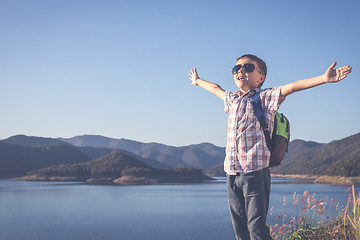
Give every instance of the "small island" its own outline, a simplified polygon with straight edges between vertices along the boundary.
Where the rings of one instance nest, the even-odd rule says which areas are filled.
[[[178,167],[167,169],[155,169],[140,161],[135,158],[120,152],[112,152],[112,153],[88,162],[72,164],[65,164],[29,171],[26,176],[12,179],[10,180],[41,181],[68,181],[85,182],[93,184],[108,184],[131,185],[153,184],[162,183],[180,183],[201,182],[207,180],[214,180],[214,179],[203,174],[201,170],[188,167]]]

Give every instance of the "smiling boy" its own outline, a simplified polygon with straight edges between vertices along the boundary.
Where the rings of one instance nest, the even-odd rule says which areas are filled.
[[[265,137],[258,121],[253,111],[250,98],[254,93],[259,92],[266,120],[270,130],[270,137],[272,132],[275,114],[286,97],[292,93],[310,88],[326,83],[337,82],[343,79],[351,72],[352,68],[347,66],[335,69],[336,61],[331,65],[323,75],[294,82],[283,86],[265,89],[260,89],[264,82],[267,74],[267,68],[264,61],[254,55],[246,54],[236,60],[236,64],[232,71],[234,75],[234,81],[239,90],[234,92],[227,92],[218,85],[199,78],[196,68],[190,70],[189,76],[192,85],[197,85],[214,94],[223,100],[225,105],[225,112],[229,114],[228,123],[228,131],[226,151],[226,156],[224,162],[224,170],[227,174],[228,200],[232,221],[236,239],[266,240],[271,238],[269,230],[265,223],[269,205],[270,187],[270,172],[269,167],[270,151],[267,147]]]

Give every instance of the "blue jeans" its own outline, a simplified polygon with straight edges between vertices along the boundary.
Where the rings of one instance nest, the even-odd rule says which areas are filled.
[[[272,239],[270,235],[269,229],[266,225],[266,219],[269,205],[270,187],[271,183],[270,174],[270,168],[265,168],[258,171],[245,174],[241,173],[237,175],[227,175],[228,201],[235,235],[237,240],[265,240]]]

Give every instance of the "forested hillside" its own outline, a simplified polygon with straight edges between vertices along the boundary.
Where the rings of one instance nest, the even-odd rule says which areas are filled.
[[[180,182],[208,180],[211,179],[203,175],[200,169],[196,169],[184,167],[180,167],[171,169],[155,169],[132,157],[123,153],[113,152],[112,153],[97,159],[88,162],[75,164],[63,164],[46,168],[35,170],[28,172],[28,176],[23,178],[25,180],[63,180],[80,181],[97,182],[118,183],[122,184],[131,183],[143,184],[146,183],[169,182]]]
[[[62,165],[86,162],[116,152],[120,152],[154,168],[169,168],[179,166],[203,169],[209,176],[224,176],[223,165],[225,154],[225,148],[218,147],[208,143],[203,143],[180,147],[169,146],[157,143],[144,143],[123,139],[115,139],[99,136],[91,136],[87,135],[75,137],[70,139],[58,139],[35,137],[30,137],[22,135],[17,135],[0,141],[0,177],[25,175],[27,171],[63,164]],[[295,174],[334,175],[353,177],[360,175],[360,133],[326,144],[317,143],[312,141],[294,140],[289,144],[289,150],[280,166],[271,168],[271,172],[277,174]],[[84,170],[89,168],[90,164],[82,165],[80,175],[93,176]],[[52,167],[61,172],[58,167]],[[75,171],[73,165],[70,171]],[[100,165],[97,171],[101,169]]]
[[[41,146],[35,147],[25,147],[17,145],[9,144],[5,142],[0,142],[0,177],[14,176],[18,176],[25,175],[27,171],[40,168],[48,167],[53,165],[64,164],[69,164],[89,161],[91,158],[80,151],[77,150],[70,146],[64,145]]]
[[[284,159],[281,165],[271,168],[271,173],[278,174],[301,174],[305,175],[309,174],[316,175],[326,175],[351,177],[360,176],[360,133],[359,133],[343,139],[331,142],[327,144],[322,144],[314,142],[308,142],[301,140],[294,140],[289,145],[289,150]],[[211,176],[224,176],[225,174],[223,170],[223,165],[222,163],[207,170],[206,173]]]

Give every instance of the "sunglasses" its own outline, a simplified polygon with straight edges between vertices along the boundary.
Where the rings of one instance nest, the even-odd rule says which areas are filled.
[[[256,69],[261,73],[260,69],[258,69],[255,65],[250,63],[245,63],[247,64],[241,65],[241,64],[234,66],[232,70],[232,74],[234,75],[240,71],[241,69],[242,67],[246,73],[250,73],[254,71]]]

